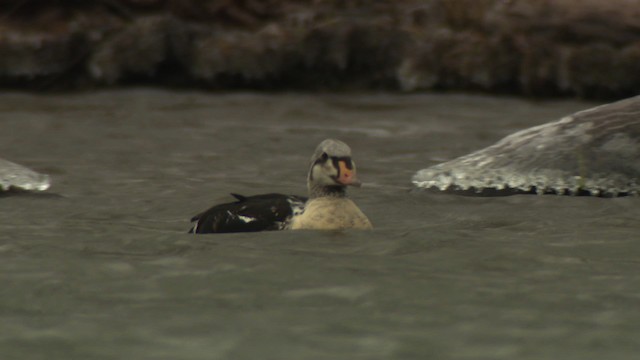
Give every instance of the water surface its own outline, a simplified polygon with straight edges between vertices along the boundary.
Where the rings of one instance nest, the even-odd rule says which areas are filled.
[[[517,130],[559,118],[595,104],[571,101],[530,102],[516,99],[459,95],[427,95],[347,94],[303,95],[213,94],[136,89],[71,95],[4,94],[0,96],[0,156],[51,175],[52,188],[45,194],[0,197],[0,348],[1,359],[484,359],[626,359],[640,351],[636,336],[640,331],[640,205],[637,197],[611,199],[528,195],[488,198],[409,192],[411,176],[419,169],[480,149]],[[191,216],[217,202],[231,199],[227,193],[255,194],[271,191],[304,194],[308,161],[317,143],[330,136],[351,144],[363,187],[350,193],[377,228],[373,231],[317,232],[302,231],[194,236],[186,234]]]

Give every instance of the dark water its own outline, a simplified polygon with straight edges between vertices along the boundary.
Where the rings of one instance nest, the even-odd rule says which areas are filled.
[[[0,359],[621,359],[630,359],[640,351],[640,199],[542,196],[479,198],[409,192],[411,175],[421,168],[483,147],[516,130],[552,120],[594,104],[566,101],[533,103],[515,99],[451,95],[278,95],[177,93],[151,90],[130,90],[78,95],[37,96],[7,93],[0,96],[0,156],[50,174],[53,184],[47,195],[6,196],[0,198]],[[275,191],[304,194],[308,160],[317,143],[327,137],[338,137],[351,145],[364,186],[350,193],[377,228],[370,232],[282,232],[197,236],[186,235],[189,217],[235,192],[250,194]]]

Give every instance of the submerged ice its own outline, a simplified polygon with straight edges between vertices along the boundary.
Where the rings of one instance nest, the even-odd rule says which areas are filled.
[[[445,191],[482,192],[490,191],[503,192],[524,192],[570,194],[585,193],[600,196],[613,196],[640,194],[640,96],[579,112],[559,120],[520,131],[506,137],[491,146],[459,158],[418,171],[412,179],[416,187]]]

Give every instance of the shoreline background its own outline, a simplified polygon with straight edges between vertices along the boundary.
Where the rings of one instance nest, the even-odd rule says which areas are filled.
[[[534,97],[576,97],[588,99],[611,100],[636,95],[640,84],[640,8],[637,1],[563,0],[559,1],[491,0],[319,1],[270,0],[266,1],[122,0],[80,1],[0,0],[0,88],[42,91],[81,90],[117,86],[137,85],[214,90],[321,91],[382,90],[396,92],[459,91],[519,95]]]

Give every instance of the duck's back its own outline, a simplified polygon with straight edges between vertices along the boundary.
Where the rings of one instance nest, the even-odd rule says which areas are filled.
[[[290,219],[294,215],[301,211],[306,198],[293,195],[273,194],[246,196],[231,194],[239,201],[217,205],[193,217],[191,221],[195,223],[190,233],[217,233],[240,232],[250,232],[270,230],[281,230]]]
[[[346,229],[372,229],[372,224],[363,212],[357,207],[353,201],[346,197],[342,198],[320,197],[321,198],[310,199],[305,206],[304,211],[301,215],[295,216],[291,219],[291,223],[288,228],[293,230],[298,229],[312,229],[323,230]]]

